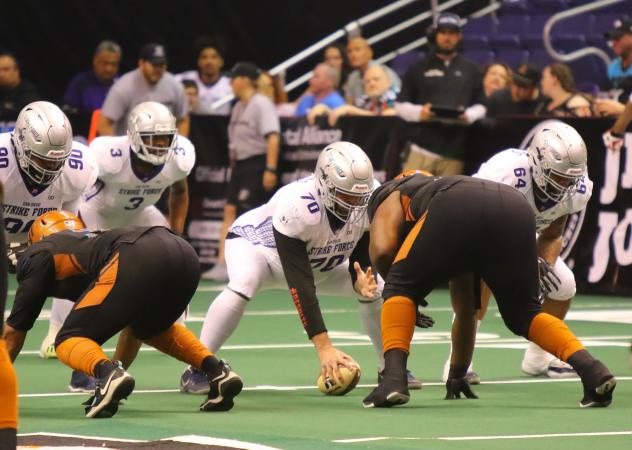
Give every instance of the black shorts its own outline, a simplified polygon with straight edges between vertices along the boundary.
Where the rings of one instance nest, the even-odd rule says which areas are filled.
[[[166,331],[185,311],[197,287],[200,276],[200,268],[197,254],[188,242],[162,227],[150,229],[133,244],[122,244],[102,269],[99,278],[92,283],[77,301],[57,336],[56,345],[70,337],[87,337],[101,345],[125,327],[130,326],[135,336],[140,339],[146,339]]]
[[[405,239],[385,280],[384,300],[397,295],[412,298],[416,303],[426,305],[425,298],[437,285],[457,275],[471,272],[482,278],[491,289],[497,301],[501,314],[512,331],[525,337],[531,317],[542,309],[538,299],[539,292],[535,221],[533,211],[520,192],[509,186],[483,180],[473,179],[463,181],[437,193],[432,199],[429,207]]]
[[[226,195],[227,204],[237,206],[237,215],[255,208],[265,203],[268,199],[269,195],[263,188],[263,176],[266,166],[266,155],[260,155],[242,160],[236,162],[231,172],[231,177],[228,183]]]

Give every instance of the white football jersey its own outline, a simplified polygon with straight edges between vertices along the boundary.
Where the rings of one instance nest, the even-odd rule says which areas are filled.
[[[42,189],[27,186],[25,179],[20,171],[10,133],[2,133],[0,137],[0,180],[4,188],[3,215],[7,242],[26,242],[28,232],[32,224],[37,217],[51,210],[65,209],[77,214],[80,196],[91,187],[97,179],[98,173],[97,165],[91,150],[83,144],[73,141],[72,151],[70,156],[67,160],[61,173],[52,184]]]
[[[203,82],[197,70],[190,70],[174,76],[178,81],[187,80],[194,81],[198,87],[198,91],[199,103],[197,107],[193,112],[199,114],[222,115],[230,115],[231,109],[231,103],[229,102],[218,108],[213,110],[210,108],[213,103],[233,93],[230,80],[227,76],[221,75],[215,83],[209,85]]]
[[[310,176],[291,183],[279,189],[269,202],[242,215],[235,221],[229,231],[248,240],[265,254],[272,269],[278,272],[281,268],[272,229],[273,226],[284,235],[306,242],[308,254],[315,278],[319,278],[318,272],[326,273],[347,260],[353,251],[358,241],[369,228],[369,222],[366,213],[357,223],[347,223],[334,232],[331,228],[326,210],[318,194],[314,177]]]
[[[472,176],[513,186],[521,192],[531,206],[535,215],[537,232],[545,229],[554,221],[563,216],[578,212],[584,209],[588,203],[592,193],[593,184],[587,173],[582,177],[578,190],[564,201],[557,203],[546,209],[540,211],[536,205],[534,197],[532,176],[528,160],[528,154],[526,150],[514,149],[508,149],[497,154],[481,165],[478,171]]]
[[[133,218],[146,207],[154,205],[158,201],[165,190],[174,183],[187,177],[195,163],[195,152],[193,144],[186,138],[178,135],[177,142],[173,157],[160,168],[156,168],[157,172],[146,176],[136,173],[131,163],[131,155],[132,151],[127,136],[100,137],[93,140],[89,146],[96,158],[99,169],[99,177],[92,189],[84,195],[83,202],[80,207],[80,211],[90,210],[112,218],[120,226],[131,223]]]

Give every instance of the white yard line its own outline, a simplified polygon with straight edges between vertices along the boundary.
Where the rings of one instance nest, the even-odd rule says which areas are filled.
[[[578,378],[555,379],[547,378],[527,378],[523,379],[513,379],[484,381],[483,385],[531,384],[571,382],[579,382]],[[289,391],[312,390],[317,389],[317,385],[302,385],[288,386],[266,385],[258,385],[254,386],[245,387],[243,391]],[[85,396],[89,394],[83,393],[57,392],[51,393],[18,394],[20,398],[39,398],[54,397]],[[140,390],[133,391],[133,395],[144,394],[169,393],[179,392],[179,389],[152,389]],[[424,386],[445,386],[444,382],[423,382]],[[632,381],[632,376],[615,376],[619,382],[628,381]],[[376,384],[358,384],[357,387],[366,388],[376,387]]]

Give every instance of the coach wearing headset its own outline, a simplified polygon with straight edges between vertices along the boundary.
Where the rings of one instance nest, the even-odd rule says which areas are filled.
[[[405,75],[396,107],[398,114],[406,120],[427,122],[410,140],[410,153],[404,169],[423,169],[438,175],[452,175],[462,173],[464,165],[463,161],[465,154],[466,125],[485,116],[484,95],[482,84],[482,73],[477,64],[468,60],[459,54],[462,37],[460,17],[453,13],[446,12],[439,15],[435,26],[430,29],[428,36],[432,51],[424,58],[411,66]]]

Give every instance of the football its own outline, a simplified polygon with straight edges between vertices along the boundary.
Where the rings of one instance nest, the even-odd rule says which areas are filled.
[[[321,374],[317,379],[317,385],[320,391],[326,395],[340,396],[344,395],[353,390],[360,380],[361,372],[360,368],[357,365],[353,371],[345,367],[340,367],[341,374],[344,380],[342,382],[328,377],[326,378]]]

